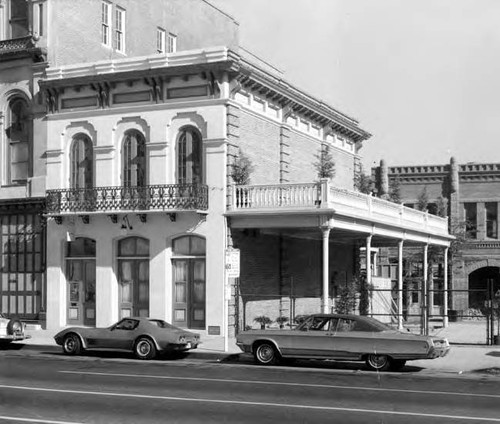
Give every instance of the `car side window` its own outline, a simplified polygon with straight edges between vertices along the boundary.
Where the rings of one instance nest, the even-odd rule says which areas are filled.
[[[317,317],[315,317],[311,323],[309,330],[316,331],[328,331],[329,329],[329,319],[325,318]]]
[[[134,330],[138,325],[138,321],[131,319],[124,319],[116,325],[115,329],[120,330]]]
[[[343,319],[339,319],[339,320],[336,331],[339,332],[345,332],[354,331],[356,322],[353,320],[347,319],[341,318]]]

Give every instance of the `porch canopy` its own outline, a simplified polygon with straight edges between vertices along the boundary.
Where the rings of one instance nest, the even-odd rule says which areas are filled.
[[[235,185],[231,186],[230,201],[226,215],[230,220],[230,226],[234,229],[257,229],[269,233],[278,233],[284,231],[292,237],[322,240],[322,281],[322,312],[328,312],[329,286],[329,244],[330,238],[342,244],[352,245],[361,239],[365,240],[367,252],[373,247],[386,247],[397,246],[399,251],[398,282],[398,306],[399,326],[402,327],[402,290],[403,286],[402,265],[403,246],[422,246],[424,255],[424,283],[426,282],[427,250],[431,245],[444,247],[445,277],[444,287],[447,291],[447,251],[453,238],[448,231],[448,218],[443,218],[365,194],[335,187],[326,179],[316,183],[261,185]],[[371,255],[367,255],[367,279],[371,283]],[[444,304],[445,324],[448,305]]]

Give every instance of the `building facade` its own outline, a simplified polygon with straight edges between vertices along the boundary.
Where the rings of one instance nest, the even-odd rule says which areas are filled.
[[[419,202],[424,204],[429,213],[437,214],[441,209],[450,219],[450,232],[457,237],[450,254],[451,285],[449,295],[449,307],[453,314],[459,318],[482,315],[487,301],[500,291],[500,249],[498,227],[499,213],[500,165],[493,163],[471,163],[459,164],[453,157],[449,164],[433,165],[386,166],[383,162],[380,167],[374,170],[374,175],[377,179],[379,191],[384,192],[382,181],[397,182],[402,202],[409,207],[418,208]]]
[[[382,245],[396,245],[403,239],[410,245],[432,245],[445,250],[451,241],[446,220],[355,192],[354,180],[359,170],[359,150],[370,136],[357,121],[287,82],[281,72],[238,47],[237,22],[204,0],[136,2],[87,1],[81,15],[72,1],[29,2],[28,21],[35,18],[35,10],[47,17],[48,27],[57,33],[25,37],[41,52],[24,67],[34,68],[24,82],[27,105],[35,111],[28,169],[34,171],[16,185],[16,196],[5,183],[1,190],[7,206],[36,200],[41,206],[33,213],[40,236],[37,242],[21,244],[20,226],[6,220],[2,272],[7,283],[2,285],[2,312],[27,316],[19,306],[22,286],[8,259],[25,255],[41,255],[40,307],[33,315],[54,330],[67,325],[106,326],[125,316],[155,316],[182,327],[227,336],[264,313],[276,317],[331,310],[335,289],[351,283],[356,273],[356,251]],[[331,152],[336,174],[331,179],[319,179],[316,168],[324,150]],[[100,23],[86,40],[79,39],[70,19],[93,20],[92,13]],[[245,182],[236,179],[235,170],[244,157],[251,165]],[[239,274],[228,273],[228,258],[237,251]],[[4,149],[13,144],[8,131],[2,131]],[[15,253],[7,231],[16,232]],[[29,122],[20,111],[13,122]],[[83,43],[85,52],[75,50],[74,45]],[[12,155],[3,157],[15,165]],[[62,43],[66,29],[68,43]]]

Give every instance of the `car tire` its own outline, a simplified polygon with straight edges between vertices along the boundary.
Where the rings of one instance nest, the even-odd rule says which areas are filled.
[[[377,371],[384,371],[390,368],[391,360],[387,355],[385,355],[369,354],[366,358],[366,364],[370,370]]]
[[[261,365],[273,365],[277,362],[278,358],[278,354],[276,348],[272,343],[266,342],[262,342],[255,347],[254,353],[254,357],[256,362]]]
[[[395,360],[393,359],[390,364],[390,365],[389,369],[392,371],[399,371],[405,366],[406,362],[406,360]]]
[[[7,327],[7,332],[10,336],[11,335],[18,333],[22,333],[23,329],[23,325],[21,321],[17,319],[14,318],[9,321]]]
[[[80,354],[82,350],[82,346],[81,341],[78,335],[73,333],[66,335],[63,340],[62,349],[63,347],[63,352],[67,355],[78,355]]]
[[[154,342],[150,339],[146,337],[140,337],[136,342],[134,346],[134,353],[137,358],[143,360],[148,360],[153,359],[156,355],[156,348]]]

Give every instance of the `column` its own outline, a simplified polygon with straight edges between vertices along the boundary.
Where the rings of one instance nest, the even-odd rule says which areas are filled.
[[[372,279],[371,258],[371,241],[372,237],[371,235],[366,238],[366,273],[367,283],[368,287],[371,287],[372,283]],[[373,315],[373,301],[371,301],[370,304],[371,315]]]
[[[428,292],[427,288],[428,282],[428,246],[426,243],[423,250],[423,273],[422,296],[422,326],[421,333],[427,335],[428,333]]]
[[[403,240],[398,241],[398,291],[397,296],[398,318],[398,329],[403,330]]]
[[[322,313],[330,313],[329,306],[329,236],[331,229],[328,225],[328,227],[322,227],[322,266]]]
[[[443,286],[443,324],[444,328],[448,327],[448,252],[449,248],[445,247],[443,255],[444,255],[444,262],[443,267],[444,265]]]

